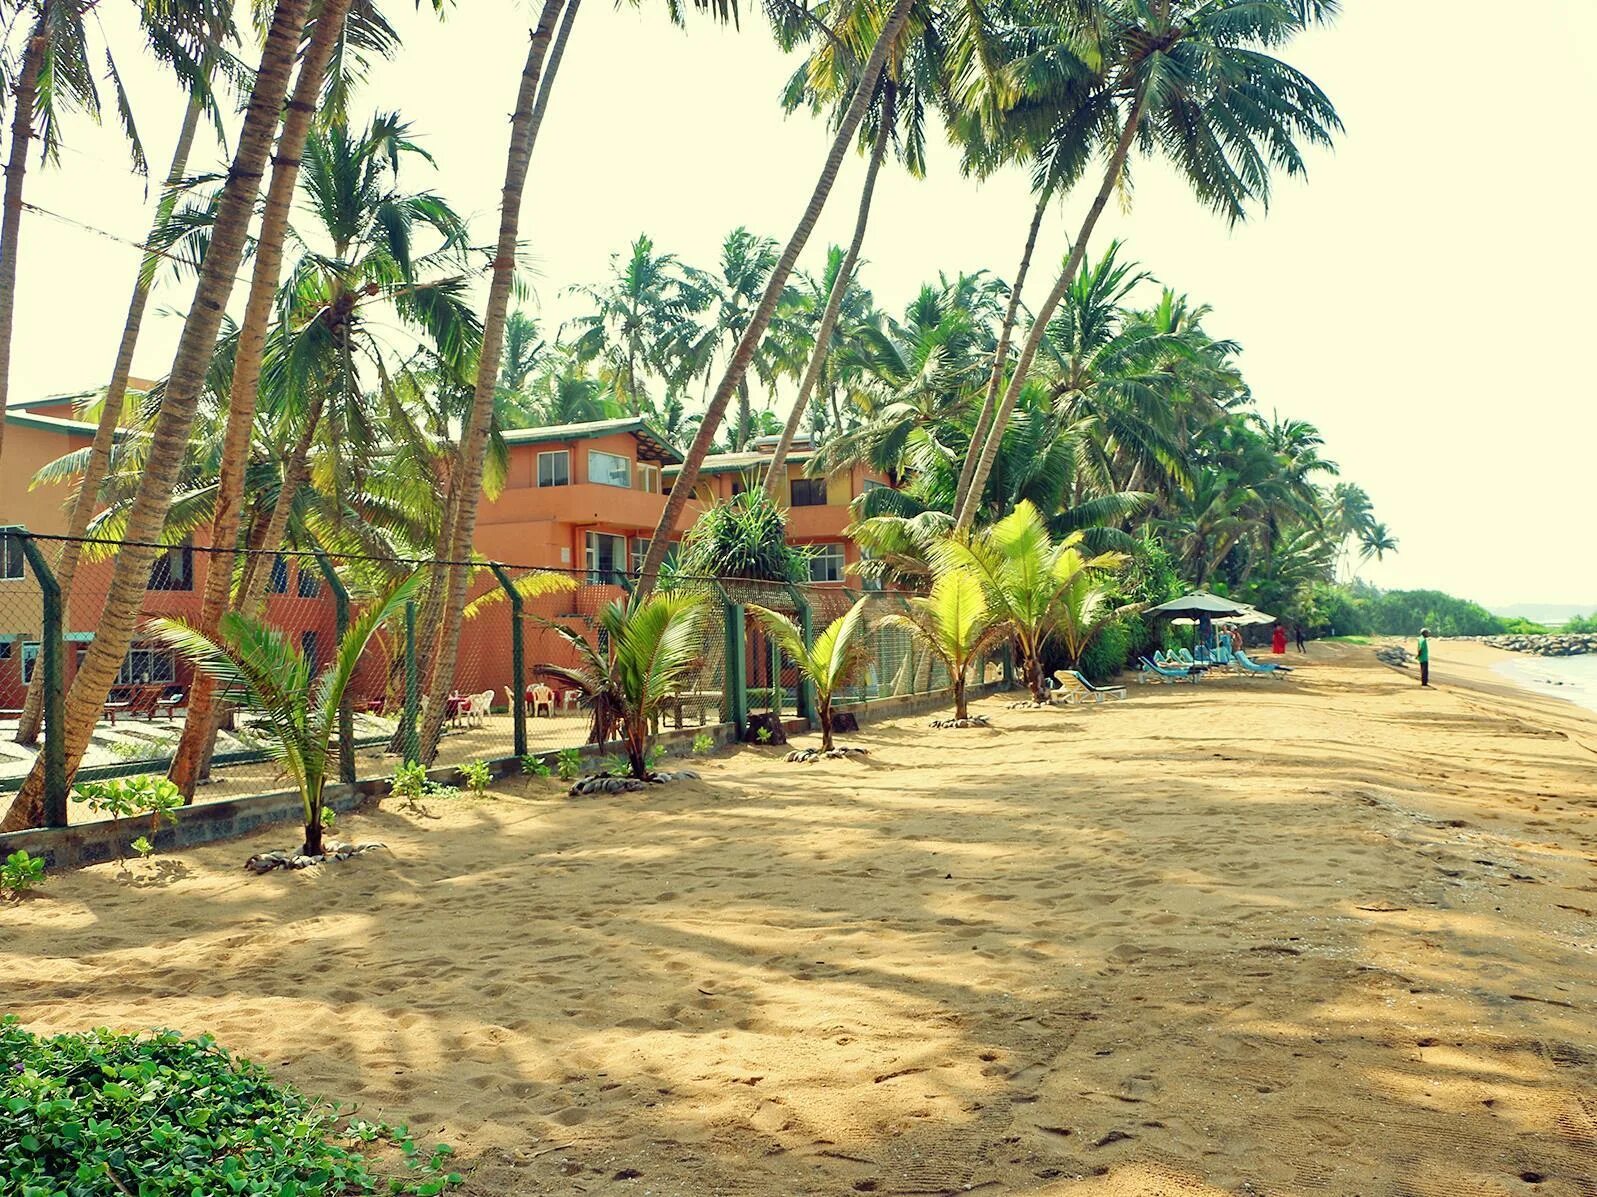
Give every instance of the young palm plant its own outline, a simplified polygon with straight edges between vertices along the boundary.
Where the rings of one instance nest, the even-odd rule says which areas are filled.
[[[814,688],[821,728],[823,753],[834,753],[832,704],[833,696],[850,685],[872,655],[864,639],[868,627],[862,612],[868,599],[862,596],[846,613],[835,620],[806,647],[801,628],[785,615],[751,603],[748,608]]]
[[[304,856],[322,855],[323,797],[330,770],[330,742],[337,734],[340,704],[370,639],[400,612],[415,592],[420,576],[413,573],[370,604],[352,623],[331,663],[314,678],[312,662],[284,633],[239,612],[224,613],[214,636],[178,620],[163,618],[151,624],[161,640],[189,658],[196,667],[250,711],[265,717],[274,750],[301,794],[304,817]]]
[[[1009,630],[1007,622],[990,606],[983,584],[974,572],[964,568],[951,568],[938,575],[928,596],[908,599],[908,612],[888,614],[876,626],[902,628],[944,663],[950,678],[956,725],[965,726],[976,722],[969,716],[966,692],[969,664]]]
[[[989,609],[1011,629],[1021,654],[1023,674],[1037,704],[1048,701],[1043,680],[1042,651],[1062,623],[1065,596],[1079,579],[1119,568],[1126,558],[1116,551],[1087,557],[1080,549],[1083,534],[1078,531],[1055,543],[1039,511],[1024,499],[1009,516],[968,538],[957,532],[936,544],[931,553],[934,568],[944,573],[964,568],[976,577],[984,589]]]
[[[607,648],[597,647],[576,630],[546,620],[546,625],[572,648],[580,663],[572,667],[542,664],[536,670],[579,688],[593,707],[591,742],[604,744],[619,727],[633,778],[648,780],[647,749],[651,722],[664,700],[694,676],[702,664],[704,595],[670,591],[641,599],[618,599],[601,610],[598,620]]]

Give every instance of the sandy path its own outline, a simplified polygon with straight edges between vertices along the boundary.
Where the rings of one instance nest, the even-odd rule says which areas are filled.
[[[866,728],[871,761],[790,767],[755,749],[707,761],[704,780],[635,799],[565,801],[552,781],[526,795],[438,804],[431,822],[382,810],[340,829],[394,849],[316,874],[248,879],[235,868],[247,851],[288,842],[285,833],[183,853],[135,887],[108,866],[54,879],[39,898],[0,910],[0,1004],[38,1029],[157,1024],[210,1033],[297,1083],[453,1143],[472,1170],[471,1194],[1263,1194],[1597,1194],[1597,784],[1597,722],[1491,680],[1484,648],[1446,645],[1429,694],[1358,649],[1320,648],[1290,682],[1224,680],[1198,687],[1133,687],[1128,704],[1092,711],[1014,712],[986,703],[1001,731],[931,734],[918,719]]]

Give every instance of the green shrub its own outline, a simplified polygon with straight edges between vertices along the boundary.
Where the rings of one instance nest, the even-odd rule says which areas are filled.
[[[429,785],[426,768],[418,762],[408,762],[398,767],[391,783],[391,792],[394,796],[410,801],[418,800],[426,793]]]
[[[559,751],[557,758],[557,769],[559,778],[566,781],[574,781],[580,776],[582,768],[582,755],[579,749],[569,748]]]
[[[697,755],[708,755],[714,752],[716,746],[714,737],[709,732],[702,732],[696,735],[692,743],[692,751]]]
[[[1576,615],[1567,621],[1560,630],[1568,634],[1597,634],[1597,611],[1589,616]]]
[[[162,824],[175,825],[184,802],[181,790],[165,776],[148,775],[80,782],[74,787],[73,800],[82,803],[93,813],[110,817],[115,827],[122,818],[150,815],[149,836],[156,834]],[[132,846],[141,857],[148,857],[155,850],[149,837],[141,836]],[[119,860],[121,849],[120,832],[115,836]]]
[[[26,850],[18,850],[8,856],[0,867],[0,896],[18,897],[43,881],[46,867],[43,859],[30,856]]]
[[[1133,634],[1127,623],[1141,621],[1135,616],[1113,619],[1101,631],[1088,645],[1077,668],[1093,683],[1103,682],[1126,667],[1133,643]]]
[[[484,761],[474,761],[461,766],[461,773],[470,791],[477,794],[482,794],[486,791],[492,779],[490,766]]]
[[[521,758],[522,769],[525,775],[538,778],[547,778],[551,776],[551,768],[540,755],[529,753]]]
[[[430,1152],[420,1151],[406,1129],[341,1119],[337,1109],[275,1082],[261,1067],[230,1055],[205,1036],[189,1041],[168,1030],[132,1035],[102,1030],[40,1038],[8,1016],[0,1020],[0,1057],[9,1065],[0,1076],[0,1191],[20,1197],[134,1194],[159,1197],[244,1193],[288,1197],[321,1197],[382,1191],[429,1197],[461,1183],[460,1174],[446,1170],[452,1151],[441,1143]],[[388,1176],[355,1150],[360,1143],[381,1141],[397,1146],[405,1163],[401,1175]]]

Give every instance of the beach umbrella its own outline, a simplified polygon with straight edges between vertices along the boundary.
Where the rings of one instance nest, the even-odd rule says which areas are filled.
[[[1251,613],[1253,609],[1244,604],[1239,604],[1206,592],[1194,592],[1147,609],[1145,613],[1149,617],[1184,618],[1201,622],[1218,618],[1235,618]]]

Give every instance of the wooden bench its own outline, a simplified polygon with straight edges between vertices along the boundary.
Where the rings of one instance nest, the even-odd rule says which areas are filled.
[[[674,729],[681,729],[684,725],[684,712],[686,708],[693,707],[698,711],[698,726],[705,726],[707,721],[707,712],[712,705],[718,708],[722,700],[722,695],[718,692],[694,692],[690,693],[669,695],[664,699],[664,705],[670,708],[672,712]]]

